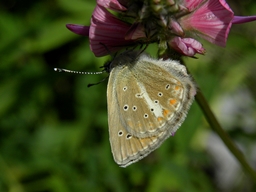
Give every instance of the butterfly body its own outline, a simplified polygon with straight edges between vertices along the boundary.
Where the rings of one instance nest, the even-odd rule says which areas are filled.
[[[186,68],[177,61],[169,60],[159,60],[153,59],[145,54],[139,54],[135,51],[128,51],[116,57],[107,67],[110,73],[107,91],[108,107],[108,116],[110,140],[112,153],[117,164],[123,168],[141,159],[157,148],[171,135],[173,135],[183,122],[196,93],[196,87],[191,78],[186,72]]]

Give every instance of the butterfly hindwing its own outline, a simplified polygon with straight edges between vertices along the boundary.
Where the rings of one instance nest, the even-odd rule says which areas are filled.
[[[123,125],[129,133],[139,137],[147,137],[157,135],[161,132],[171,128],[174,133],[185,118],[188,108],[193,100],[193,96],[190,94],[191,90],[195,88],[191,82],[190,77],[185,73],[176,74],[173,67],[171,72],[168,68],[164,68],[162,63],[155,64],[157,60],[148,59],[142,57],[142,59],[138,59],[135,64],[130,64],[120,67],[120,66],[113,69],[112,73],[115,73],[114,78],[114,87],[113,87],[118,95],[116,100],[118,103],[119,115],[122,120]],[[173,62],[167,61],[160,61],[166,64],[173,65]],[[181,64],[175,63],[177,66]]]
[[[163,141],[176,131],[184,120],[196,92],[196,88],[190,77],[187,73],[185,67],[175,61],[169,60],[164,61],[152,59],[143,54],[136,58],[137,52],[130,52],[129,54],[119,55],[113,62],[113,67],[110,74],[107,93],[109,126],[110,140],[112,152],[115,160],[119,165],[124,167],[139,160],[161,145]],[[125,63],[121,62],[125,59]]]
[[[141,159],[146,156],[155,149],[160,146],[163,141],[164,141],[167,134],[166,132],[162,132],[157,136],[150,137],[144,138],[139,138],[127,132],[126,128],[123,126],[122,119],[118,115],[118,103],[116,102],[117,96],[113,90],[111,84],[109,84],[107,93],[108,99],[108,115],[109,131],[111,148],[114,159],[117,164],[122,167],[125,167]],[[111,77],[109,82],[111,82]]]

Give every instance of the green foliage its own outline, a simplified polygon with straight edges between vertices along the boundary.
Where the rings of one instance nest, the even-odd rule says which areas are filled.
[[[0,126],[0,191],[21,192],[55,192],[106,191],[164,191],[218,191],[222,189],[216,180],[214,157],[208,151],[207,140],[212,133],[195,101],[187,118],[174,137],[169,138],[161,147],[144,159],[124,169],[117,166],[112,159],[108,137],[106,91],[107,81],[87,89],[87,84],[98,82],[108,75],[78,75],[54,72],[52,68],[57,67],[83,71],[98,71],[108,58],[96,58],[90,50],[88,38],[79,36],[72,33],[65,28],[65,24],[70,23],[89,25],[91,14],[97,2],[86,0],[69,0],[42,1],[12,1],[0,3]],[[236,114],[236,120],[227,122],[225,114],[221,110],[223,95],[231,98],[242,88],[248,92],[252,98],[256,98],[256,80],[255,75],[256,63],[256,48],[255,23],[233,26],[225,49],[205,43],[207,54],[196,59],[185,59],[187,66],[223,125],[234,140],[238,142],[248,160],[253,161],[253,156],[256,136],[255,127],[256,112],[254,99],[251,105],[241,109],[248,113],[245,120],[243,115]],[[254,186],[247,175],[237,177],[235,184],[226,191],[253,191]],[[244,8],[234,3],[230,5],[241,15],[256,14],[256,3],[251,1],[250,5],[243,3]],[[249,126],[255,128],[249,130],[246,124],[238,122],[250,121]],[[150,47],[150,51],[155,54],[154,48]],[[242,97],[239,106],[245,102]]]

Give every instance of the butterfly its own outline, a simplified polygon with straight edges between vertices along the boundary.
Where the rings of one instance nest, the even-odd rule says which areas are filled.
[[[171,60],[154,59],[145,53],[141,53],[135,50],[122,52],[109,63],[105,65],[105,69],[110,73],[107,91],[108,114],[109,134],[112,154],[116,163],[121,167],[125,167],[140,160],[146,156],[161,145],[169,136],[173,135],[182,124],[193,101],[196,93],[196,86],[191,77],[187,72],[186,68],[177,61]]]

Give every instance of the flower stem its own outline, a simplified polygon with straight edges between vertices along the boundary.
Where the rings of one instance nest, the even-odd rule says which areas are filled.
[[[254,182],[256,183],[256,173],[250,165],[249,165],[241,151],[240,151],[231,139],[227,133],[223,130],[212,111],[211,110],[206,100],[201,91],[198,91],[198,92],[195,98],[196,98],[196,100],[203,112],[209,124],[213,130],[214,131],[218,134],[224,143],[235,157],[239,162],[247,173],[251,176]]]

